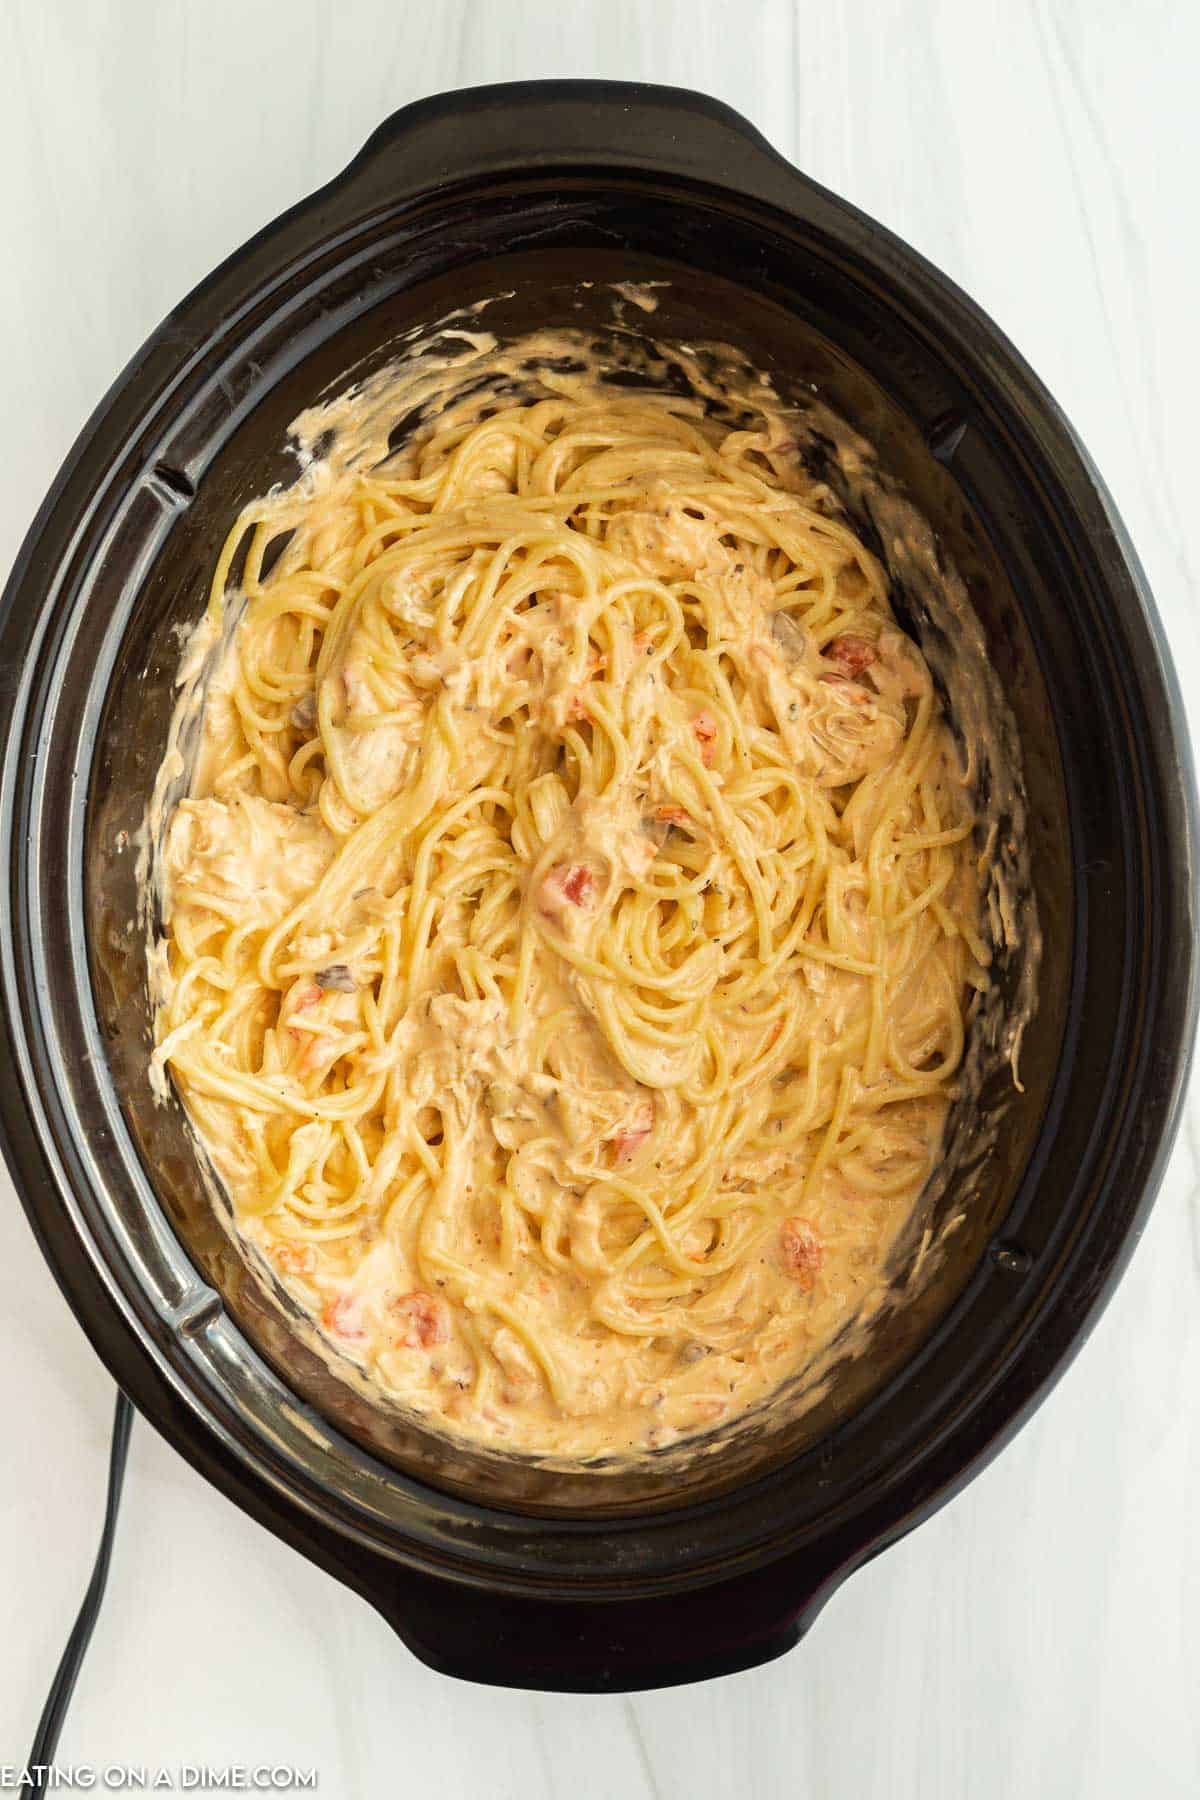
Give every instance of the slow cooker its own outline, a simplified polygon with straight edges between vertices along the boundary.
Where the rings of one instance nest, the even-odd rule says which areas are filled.
[[[423,1661],[457,1676],[539,1689],[630,1690],[707,1677],[765,1661],[797,1641],[844,1576],[940,1506],[1012,1436],[1082,1342],[1137,1242],[1176,1127],[1195,1021],[1194,782],[1179,693],[1148,589],[1111,498],[1058,407],[1001,333],[953,284],[880,226],[802,176],[725,106],[675,89],[582,82],[484,88],[426,100],[387,119],[344,173],[244,245],[170,315],[119,377],[74,447],[19,552],[0,617],[0,824],[9,878],[2,975],[7,1079],[0,1090],[5,1152],[45,1256],[97,1351],[140,1410],[206,1476],[265,1526],[371,1601]],[[409,331],[483,298],[492,332],[598,323],[614,282],[659,281],[656,338],[724,341],[821,398],[870,439],[966,580],[1022,741],[1032,877],[1044,939],[1038,1010],[1021,1047],[1020,1082],[986,1156],[957,1171],[940,1203],[964,1215],[934,1275],[812,1407],[711,1455],[596,1473],[471,1451],[386,1410],[312,1354],[285,1299],[252,1277],[217,1216],[179,1105],[150,1095],[146,937],[137,926],[136,837],[166,739],[182,636],[202,611],[209,569],[240,504],[296,471],[285,447],[289,420],[350,371],[371,368]]]

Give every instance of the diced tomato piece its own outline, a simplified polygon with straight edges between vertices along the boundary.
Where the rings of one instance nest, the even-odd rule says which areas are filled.
[[[654,648],[653,641],[649,633],[640,630],[633,636],[633,647],[638,653],[648,655],[652,654]]]
[[[343,1339],[350,1341],[364,1341],[367,1335],[360,1301],[356,1295],[341,1295],[329,1301],[322,1312],[322,1323],[326,1330]]]
[[[823,1250],[820,1239],[810,1223],[800,1217],[792,1217],[784,1220],[780,1230],[780,1251],[787,1272],[795,1279],[804,1291],[811,1290],[823,1261]]]
[[[573,862],[562,874],[558,883],[564,896],[573,905],[587,905],[596,886],[596,879],[585,862]]]
[[[450,1340],[450,1313],[446,1302],[421,1290],[417,1290],[392,1300],[390,1310],[399,1323],[400,1330],[396,1342],[398,1346],[427,1349]]]
[[[701,759],[706,767],[711,767],[715,753],[715,744],[718,734],[718,725],[713,713],[706,708],[700,710],[692,719],[692,728],[700,746]]]
[[[841,674],[848,679],[856,679],[868,668],[878,660],[878,651],[874,643],[863,637],[852,634],[843,634],[831,640],[824,648],[822,655]]]
[[[301,1276],[311,1274],[315,1266],[315,1255],[310,1245],[283,1243],[276,1246],[271,1253],[273,1259],[281,1271],[286,1274]]]
[[[614,1165],[620,1166],[631,1161],[644,1142],[651,1136],[654,1125],[654,1108],[652,1102],[646,1101],[639,1106],[632,1118],[610,1133],[607,1141],[612,1144]]]
[[[676,804],[664,804],[656,808],[655,817],[658,821],[674,825],[683,824],[689,816],[685,808]]]
[[[587,913],[595,909],[599,878],[595,869],[587,863],[564,863],[554,865],[540,885],[537,898],[538,909],[543,915],[551,918],[569,916],[571,907]]]

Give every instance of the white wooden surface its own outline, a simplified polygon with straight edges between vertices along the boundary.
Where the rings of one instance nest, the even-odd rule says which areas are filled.
[[[341,167],[384,114],[413,97],[480,81],[554,75],[642,77],[704,88],[739,107],[800,165],[899,231],[967,287],[1006,328],[1065,405],[1112,485],[1155,586],[1190,698],[1200,674],[1195,528],[1200,456],[1196,448],[1200,8],[1187,0],[897,0],[290,0],[286,7],[249,0],[5,0],[0,7],[0,384],[4,415],[0,566],[6,567],[59,461],[106,384],[175,300],[263,222]],[[459,1686],[420,1668],[366,1606],[278,1544],[199,1480],[144,1424],[137,1427],[110,1596],[61,1746],[61,1760],[177,1765],[278,1759],[315,1767],[331,1800],[432,1792],[449,1797],[885,1800],[1176,1797],[1200,1794],[1200,1572],[1195,1495],[1200,1489],[1200,1101],[1194,1105],[1142,1249],[1081,1359],[1016,1443],[944,1513],[847,1584],[801,1649],[771,1667],[710,1686],[624,1700],[525,1696]],[[0,1176],[0,1617],[0,1764],[22,1757],[94,1553],[112,1389],[43,1266],[6,1179]]]

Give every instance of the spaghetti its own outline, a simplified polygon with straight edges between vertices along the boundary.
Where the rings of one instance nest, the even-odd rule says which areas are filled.
[[[241,608],[206,694],[203,755],[165,841],[168,967],[157,1046],[231,1195],[236,1223],[337,1346],[391,1395],[448,1429],[517,1449],[574,1456],[663,1443],[742,1413],[880,1298],[888,1254],[934,1166],[964,1044],[966,1000],[987,982],[965,781],[924,660],[891,614],[884,572],[804,467],[788,415],[758,394],[751,423],[723,421],[695,399],[616,388],[580,364],[513,383],[522,352],[473,357],[499,378],[440,410],[394,454],[353,455],[354,396],[329,411],[323,455],[293,489],[251,504],[231,531],[211,583],[210,624]]]

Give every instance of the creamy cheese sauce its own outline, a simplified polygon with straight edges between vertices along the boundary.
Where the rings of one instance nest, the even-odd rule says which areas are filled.
[[[742,1415],[883,1303],[890,1254],[936,1164],[964,1047],[968,1001],[988,986],[977,858],[986,839],[922,654],[891,616],[884,573],[804,466],[799,425],[763,383],[722,407],[616,389],[599,354],[563,333],[503,347],[475,331],[395,366],[296,422],[306,467],[297,486],[252,505],[230,534],[200,638],[207,673],[199,755],[162,842],[159,1049],[231,1199],[237,1231],[376,1387],[442,1428],[509,1448],[571,1458],[659,1446]],[[398,416],[418,419],[405,445],[389,454],[388,433]]]

